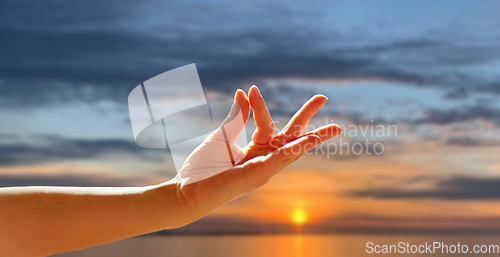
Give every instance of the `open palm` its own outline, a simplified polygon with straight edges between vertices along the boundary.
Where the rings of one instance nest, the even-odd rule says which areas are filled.
[[[324,126],[304,135],[305,129],[311,119],[328,100],[324,95],[316,95],[303,105],[282,131],[275,135],[275,125],[259,90],[256,86],[252,86],[249,91],[248,98],[242,90],[238,90],[235,95],[234,104],[229,115],[219,128],[215,131],[199,146],[190,155],[174,180],[178,187],[179,202],[181,202],[186,210],[185,222],[189,223],[202,217],[231,200],[263,185],[274,175],[308,151],[324,141],[340,134],[342,129],[336,124]],[[243,131],[252,108],[255,122],[257,127],[252,137],[252,141],[246,147],[241,148],[235,144],[236,139]]]

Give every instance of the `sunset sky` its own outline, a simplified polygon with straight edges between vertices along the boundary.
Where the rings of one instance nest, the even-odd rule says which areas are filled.
[[[310,97],[320,92],[330,99],[311,123],[317,126],[332,122],[346,127],[344,134],[328,142],[332,144],[366,142],[383,144],[383,154],[321,153],[307,155],[281,172],[262,188],[228,204],[179,232],[288,232],[296,230],[314,232],[418,232],[422,230],[437,232],[457,229],[500,230],[500,29],[499,3],[492,1],[327,1],[313,4],[295,1],[196,1],[190,4],[180,1],[155,1],[144,4],[140,1],[0,1],[0,168],[0,186],[39,185],[112,186],[145,185],[162,182],[173,177],[176,172],[168,150],[141,148],[135,144],[129,119],[127,97],[130,91],[147,79],[174,68],[195,63],[208,101],[219,99],[230,100],[237,87],[246,90],[254,83],[259,86],[278,127],[283,127],[296,110]],[[381,136],[359,134],[366,127],[397,128],[397,133]],[[247,130],[250,136],[254,126],[250,121]]]

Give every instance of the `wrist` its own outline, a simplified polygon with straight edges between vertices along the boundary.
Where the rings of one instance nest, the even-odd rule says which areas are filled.
[[[182,193],[181,189],[181,185],[175,178],[163,183],[149,187],[145,193],[155,204],[156,208],[164,220],[163,225],[163,229],[173,229],[182,227],[196,220],[186,199]]]

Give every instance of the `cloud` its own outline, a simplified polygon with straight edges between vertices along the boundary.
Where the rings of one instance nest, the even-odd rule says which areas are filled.
[[[133,141],[117,139],[97,139],[93,140],[87,139],[69,139],[56,136],[40,135],[30,139],[30,144],[19,141],[0,144],[0,165],[10,165],[39,163],[55,161],[79,159],[93,159],[112,154],[122,154],[151,161],[157,161],[162,160],[162,156],[166,156],[166,149],[148,149],[140,147]]]
[[[490,138],[478,136],[464,135],[462,136],[458,136],[450,137],[445,140],[445,143],[451,145],[466,146],[495,146],[500,145],[500,141],[496,138]]]
[[[431,199],[454,200],[500,200],[500,178],[493,177],[481,178],[457,176],[445,179],[441,179],[435,182],[435,187],[431,189],[417,189],[413,190],[395,189],[373,189],[353,191],[346,193],[352,197],[368,197],[380,199]]]
[[[371,78],[403,82],[407,84],[443,87],[447,90],[471,93],[475,90],[497,93],[498,89],[492,81],[499,75],[493,71],[479,72],[467,67],[493,63],[500,59],[500,43],[488,40],[492,33],[464,38],[461,34],[447,28],[445,22],[428,25],[422,19],[415,22],[426,25],[422,32],[417,25],[406,27],[411,36],[401,36],[396,33],[383,37],[372,36],[381,30],[368,19],[361,24],[361,31],[350,26],[357,21],[346,20],[344,25],[324,25],[319,17],[335,17],[334,13],[326,13],[316,6],[297,6],[291,3],[264,8],[252,3],[247,9],[235,4],[236,10],[256,15],[252,20],[238,18],[224,5],[229,3],[207,4],[203,10],[193,9],[179,3],[158,3],[154,6],[140,4],[132,1],[99,3],[95,2],[54,3],[55,8],[32,2],[21,4],[2,1],[0,33],[4,39],[0,43],[0,98],[2,103],[11,106],[20,106],[58,103],[62,101],[94,101],[107,98],[126,105],[126,95],[139,83],[165,71],[194,62],[198,64],[200,76],[205,87],[225,91],[249,80],[255,81],[270,77],[336,78],[359,79]],[[471,14],[464,15],[451,11],[453,20],[471,20]],[[296,17],[304,18],[304,23],[290,21],[290,11]],[[471,31],[481,30],[481,25],[471,22]],[[497,18],[491,17],[488,23],[494,23]]]
[[[497,124],[500,124],[500,110],[494,108],[487,105],[473,105],[471,106],[465,106],[460,108],[447,110],[441,110],[435,109],[427,110],[424,117],[420,119],[413,121],[413,123],[420,124],[436,124],[440,125],[445,124],[468,121],[479,118],[491,121]]]
[[[499,234],[500,220],[498,217],[453,218],[433,217],[411,218],[392,216],[376,216],[353,213],[348,216],[333,217],[322,220],[321,223],[313,223],[305,225],[302,229],[301,233],[310,234],[373,234],[445,234],[468,233],[481,234],[490,233]],[[198,234],[276,234],[296,233],[296,228],[292,224],[266,221],[256,219],[212,214],[194,223],[176,230],[164,230],[152,234],[155,235]]]
[[[116,186],[134,186],[140,184],[147,184],[145,180],[137,178],[115,178],[103,176],[93,176],[71,175],[56,175],[52,176],[44,175],[26,175],[22,176],[8,175],[0,175],[0,187],[27,186],[88,186],[93,187]]]

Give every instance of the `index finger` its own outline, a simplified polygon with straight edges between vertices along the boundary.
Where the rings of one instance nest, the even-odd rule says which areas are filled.
[[[249,99],[250,105],[253,110],[253,114],[255,122],[257,127],[253,135],[252,139],[255,144],[263,145],[268,144],[274,135],[275,129],[275,125],[267,108],[263,98],[258,88],[254,84],[249,91]]]

